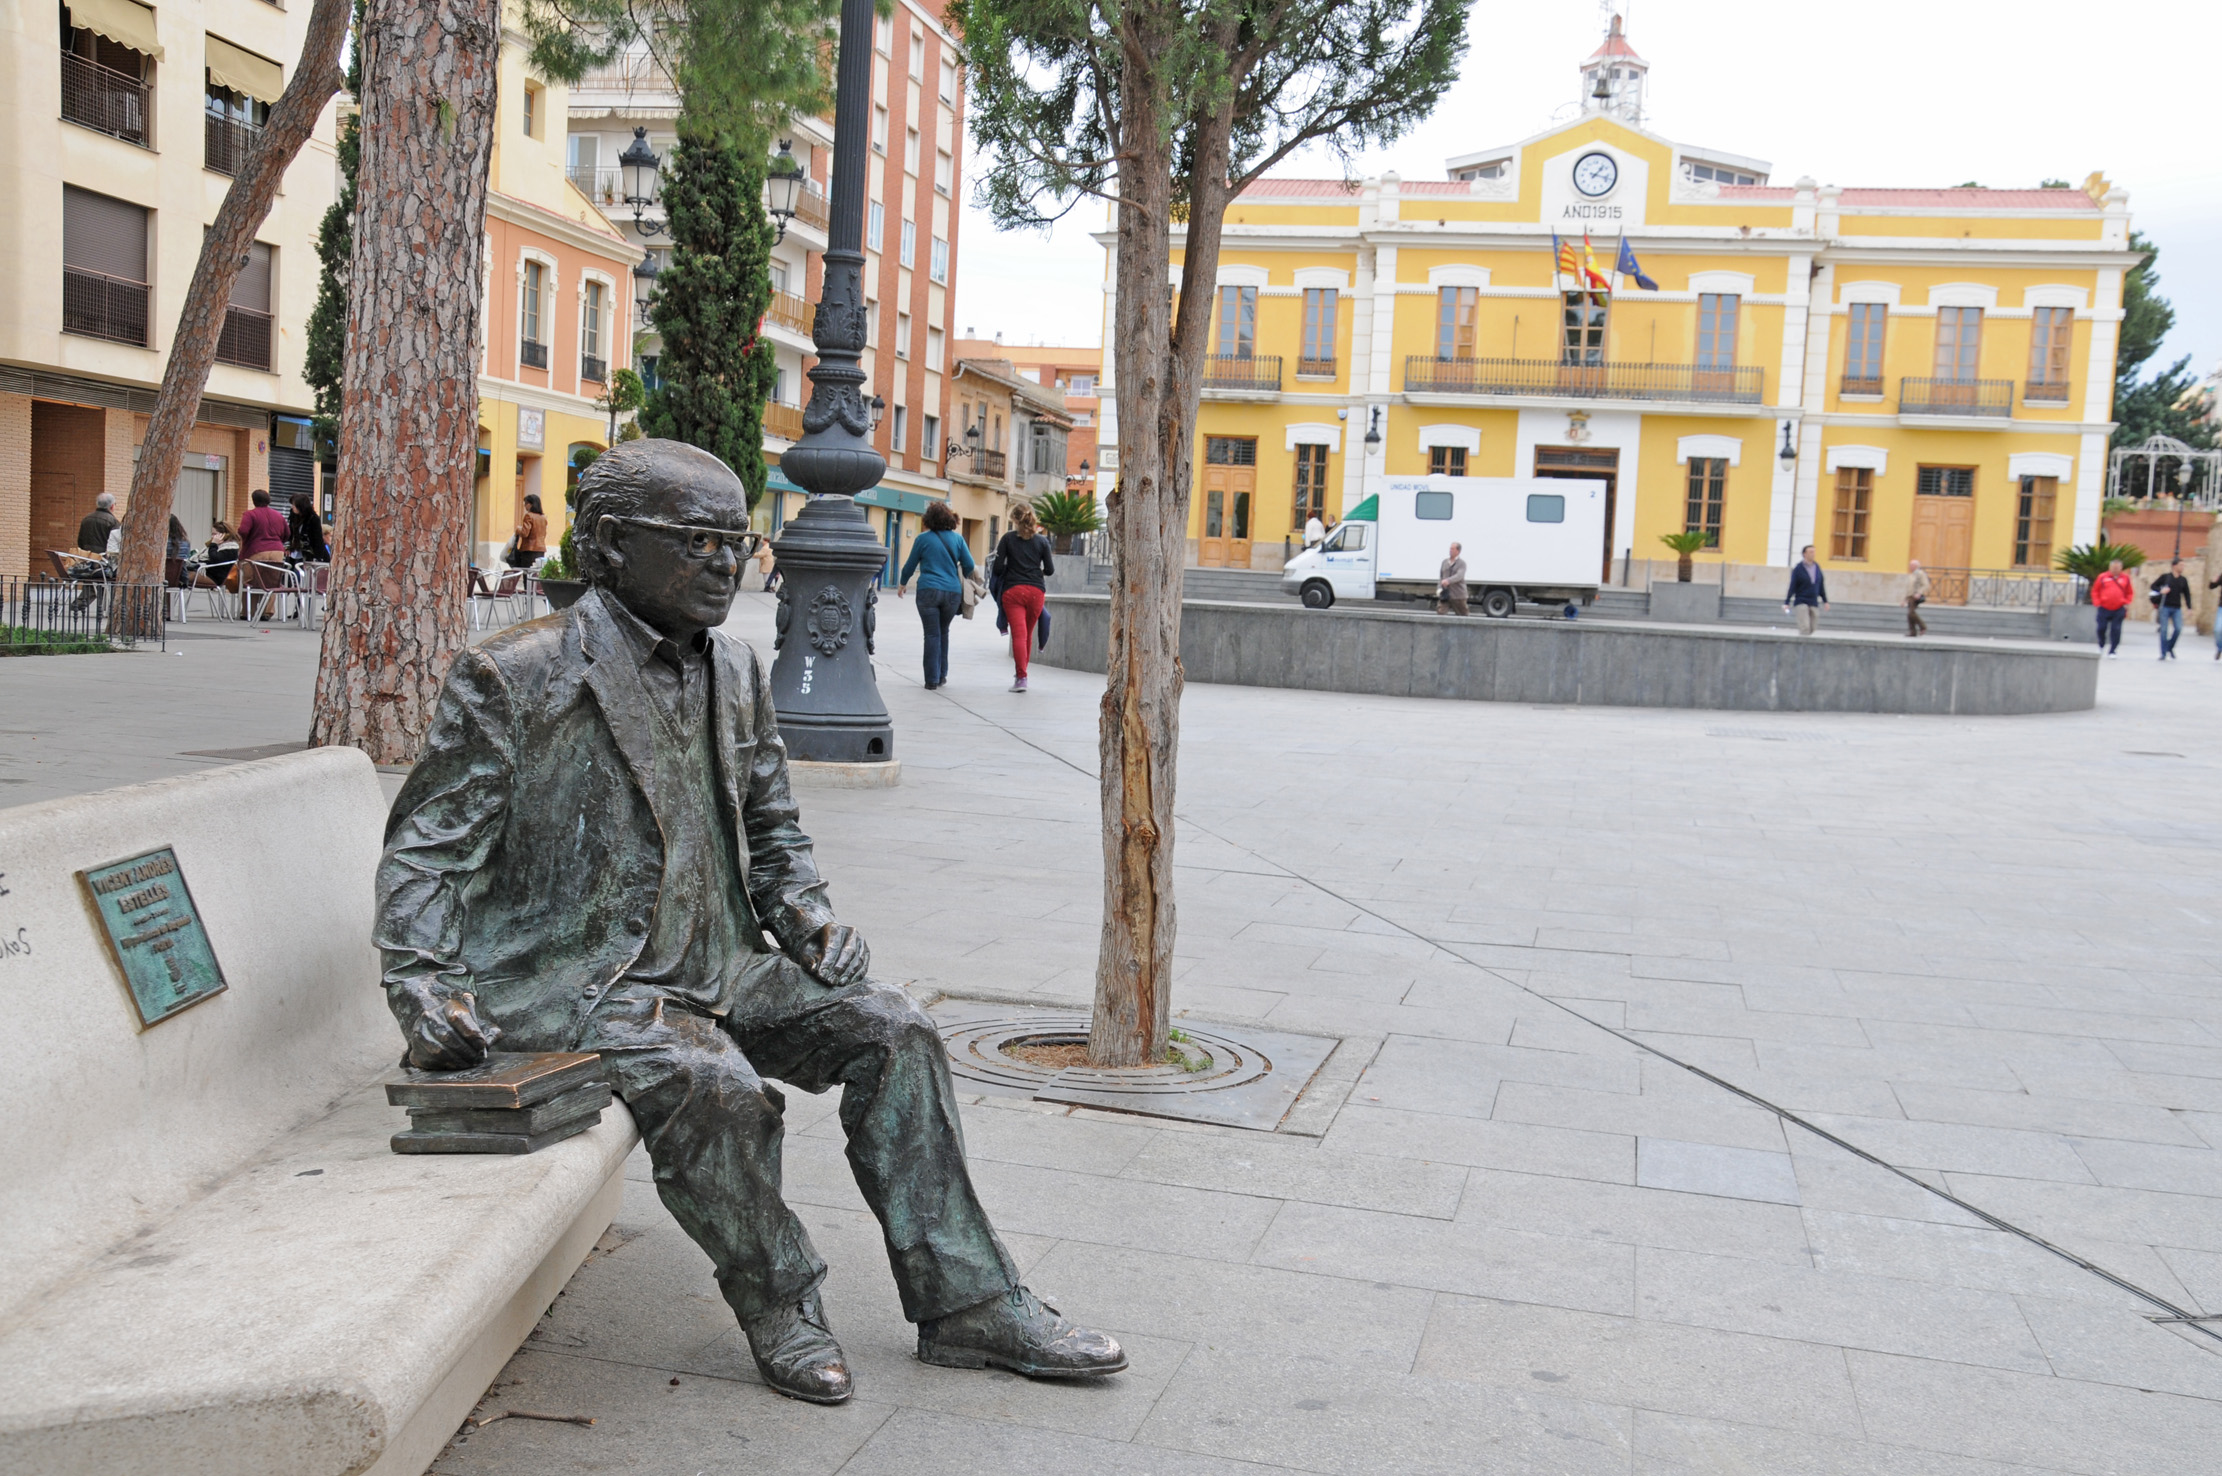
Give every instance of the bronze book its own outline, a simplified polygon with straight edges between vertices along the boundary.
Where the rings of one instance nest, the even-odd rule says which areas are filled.
[[[480,1065],[451,1073],[406,1069],[385,1083],[390,1105],[445,1112],[475,1109],[516,1109],[534,1106],[549,1099],[603,1079],[601,1057],[596,1053],[522,1053],[492,1052]]]

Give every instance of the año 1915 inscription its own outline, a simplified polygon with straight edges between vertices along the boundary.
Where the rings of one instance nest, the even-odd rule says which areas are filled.
[[[149,1027],[227,988],[172,849],[167,847],[77,873],[93,901],[144,1028]]]

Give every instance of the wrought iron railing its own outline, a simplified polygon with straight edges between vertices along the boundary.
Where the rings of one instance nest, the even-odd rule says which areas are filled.
[[[93,652],[132,647],[138,643],[134,630],[142,624],[160,632],[165,594],[160,582],[121,583],[98,578],[61,582],[43,577],[0,579],[0,656]],[[161,646],[165,638],[158,633],[152,641]]]
[[[1337,359],[1331,356],[1322,358],[1316,357],[1299,357],[1296,374],[1301,378],[1310,377],[1334,378],[1337,372]]]
[[[1858,376],[1846,374],[1840,380],[1840,394],[1846,396],[1868,396],[1881,397],[1884,393],[1884,382],[1881,376]]]
[[[569,181],[599,207],[612,208],[625,204],[625,184],[622,167],[617,166],[570,166],[565,171]],[[651,189],[646,205],[660,208],[660,183]]]
[[[1405,388],[1408,392],[1751,404],[1763,403],[1764,370],[1758,366],[1709,366],[1629,362],[1565,363],[1557,360],[1407,356]]]
[[[521,340],[520,359],[524,367],[547,369],[549,362],[549,353],[547,344],[528,339]]]
[[[2025,385],[2023,399],[2028,404],[2066,405],[2070,399],[2070,385],[2066,382],[2030,381]]]
[[[1282,379],[1282,357],[1277,355],[1252,356],[1209,356],[1204,359],[1201,387],[1207,389],[1279,392]]]
[[[2014,382],[2010,380],[1922,378],[1901,378],[1899,414],[1970,416],[2004,418],[2011,416]]]
[[[237,306],[229,306],[221,329],[215,356],[218,362],[261,371],[268,371],[272,368],[273,315]]]
[[[580,361],[580,379],[600,383],[605,382],[607,378],[607,365],[605,360],[598,356],[582,353]]]
[[[800,440],[804,432],[801,407],[772,402],[764,405],[763,428],[766,433],[791,441]]]
[[[204,113],[204,163],[207,168],[234,177],[240,172],[262,132],[261,128],[246,121],[212,113]]]
[[[2075,575],[2034,569],[1931,568],[1927,569],[1931,579],[1931,601],[1935,603],[2013,609],[2036,609],[2076,603],[2081,583]]]
[[[809,302],[798,295],[774,289],[766,315],[769,321],[806,337],[812,332]]]
[[[814,182],[806,182],[805,187],[796,200],[796,219],[822,232],[830,227],[830,206],[826,195],[820,192]]]
[[[1001,481],[1006,478],[1008,458],[1006,452],[993,450],[981,450],[974,454],[974,467],[979,476],[990,480]]]
[[[75,267],[64,267],[63,331],[142,347],[148,343],[149,285]]]
[[[151,85],[143,80],[64,51],[61,57],[62,118],[137,144],[146,145],[151,114]]]

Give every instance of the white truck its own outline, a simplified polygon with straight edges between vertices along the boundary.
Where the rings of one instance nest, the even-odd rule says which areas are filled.
[[[1470,599],[1489,617],[1508,618],[1522,601],[1562,606],[1590,603],[1599,587],[1605,535],[1606,482],[1579,478],[1477,478],[1436,476],[1389,479],[1385,491],[1358,504],[1320,546],[1305,549],[1284,564],[1281,587],[1309,608],[1327,609],[1339,598],[1435,598],[1440,566],[1453,542],[1462,544]]]

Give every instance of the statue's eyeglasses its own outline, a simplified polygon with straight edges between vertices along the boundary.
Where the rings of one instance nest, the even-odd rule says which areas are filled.
[[[745,528],[739,530],[688,525],[640,517],[610,514],[617,521],[686,535],[686,553],[693,558],[706,560],[715,556],[726,547],[732,547],[737,554],[743,553],[749,533]]]

